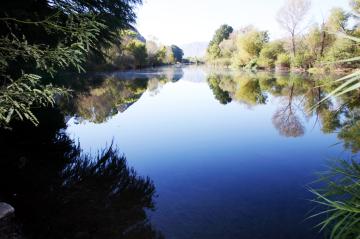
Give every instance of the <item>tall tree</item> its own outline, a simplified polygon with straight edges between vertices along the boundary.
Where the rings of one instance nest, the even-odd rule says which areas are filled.
[[[345,32],[348,21],[350,17],[350,16],[346,11],[341,8],[335,7],[337,8],[332,8],[330,14],[326,23],[328,30],[335,33],[336,32]]]
[[[233,28],[230,26],[226,24],[222,25],[221,25],[219,29],[217,29],[213,37],[208,46],[207,51],[208,55],[212,58],[216,58],[220,56],[221,54],[221,50],[219,46],[222,41],[229,38],[230,34],[233,32]]]
[[[289,33],[291,38],[291,46],[293,55],[295,56],[296,52],[296,37],[299,32],[301,29],[301,24],[309,10],[312,3],[308,0],[287,0],[287,1],[284,6],[280,9],[277,16],[277,20],[281,27]]]
[[[175,45],[171,45],[171,49],[176,62],[181,62],[184,54],[182,49]]]

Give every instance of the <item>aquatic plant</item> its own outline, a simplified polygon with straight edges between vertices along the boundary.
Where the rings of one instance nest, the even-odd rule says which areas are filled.
[[[314,188],[309,190],[317,197],[312,201],[322,206],[322,210],[314,215],[310,216],[310,218],[326,215],[319,224],[320,230],[329,229],[330,239],[360,239],[360,162],[358,158],[354,157],[349,160],[339,159],[332,161],[328,171],[321,173],[319,181],[325,185],[321,188],[316,190]]]

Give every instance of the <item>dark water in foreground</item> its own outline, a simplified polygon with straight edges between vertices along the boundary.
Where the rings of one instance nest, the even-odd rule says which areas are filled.
[[[58,224],[73,220],[71,210],[82,209],[81,213],[87,217],[110,214],[117,210],[125,213],[104,218],[104,225],[90,221],[82,222],[81,218],[75,221],[105,228],[119,224],[139,214],[139,220],[133,220],[120,234],[139,224],[149,226],[146,217],[154,229],[143,230],[141,235],[116,238],[154,238],[154,230],[159,231],[168,239],[185,238],[304,239],[323,238],[314,226],[317,221],[305,220],[314,206],[309,200],[313,198],[306,187],[316,178],[314,173],[325,168],[326,159],[348,155],[346,151],[355,148],[350,136],[342,137],[339,133],[340,115],[338,121],[330,120],[328,116],[342,101],[333,99],[313,113],[310,107],[327,93],[315,87],[317,80],[298,75],[277,75],[265,73],[215,72],[201,68],[190,67],[181,69],[166,68],[162,70],[104,76],[100,83],[85,90],[68,103],[61,106],[60,114],[65,115],[66,127],[60,119],[55,127],[53,122],[45,123],[40,134],[35,129],[27,133],[26,128],[16,131],[24,141],[21,145],[14,146],[11,152],[18,151],[17,165],[3,164],[17,173],[18,178],[12,187],[19,188],[19,197],[12,195],[10,187],[2,191],[3,198],[20,206],[20,215],[34,212],[27,209],[35,203],[22,203],[30,198],[39,198],[48,202],[58,197],[55,192],[63,189],[66,184],[73,185],[64,194],[70,196],[60,200],[60,204],[46,205],[50,208],[58,207],[53,216],[63,217]],[[113,188],[106,192],[96,192],[110,183],[116,184],[118,177],[100,181],[112,170],[106,171],[103,166],[98,169],[99,174],[73,170],[72,173],[78,177],[67,174],[57,178],[58,182],[48,186],[49,178],[59,174],[71,161],[62,162],[62,156],[69,153],[67,140],[80,143],[81,151],[94,155],[111,144],[127,157],[127,166],[133,167],[139,176],[147,176],[152,180],[157,197],[153,198],[155,210],[151,212],[150,194],[126,188],[124,193],[131,196],[123,198],[110,210],[104,210],[112,201],[108,194],[117,190]],[[23,151],[28,155],[39,154],[39,162],[25,173],[19,171],[19,164],[26,164],[26,158],[20,158]],[[46,161],[47,156],[41,154],[51,150],[48,161],[54,159],[53,152],[58,152],[57,167],[51,175],[48,168],[56,167]],[[89,230],[80,226],[82,231],[76,230],[67,238],[97,238],[82,233]],[[92,212],[92,203],[83,208],[81,203],[92,201],[102,205],[101,211]],[[145,181],[125,181],[124,185],[135,184],[146,191]],[[27,189],[19,186],[25,177],[31,186]],[[72,207],[65,207],[70,212],[61,214],[63,205],[72,202]],[[40,218],[41,225],[32,225],[28,231],[47,223]],[[35,174],[43,179],[31,182]],[[10,151],[4,150],[5,157],[11,158]],[[26,219],[23,223],[26,230],[27,215],[21,215]],[[82,185],[77,195],[76,185]],[[59,132],[66,137],[63,143]],[[102,195],[106,195],[107,200],[99,199]],[[34,185],[41,181],[45,185]],[[54,139],[62,144],[54,144]],[[90,178],[86,184],[80,184]],[[65,230],[65,226],[56,230]],[[134,205],[131,200],[138,200]]]

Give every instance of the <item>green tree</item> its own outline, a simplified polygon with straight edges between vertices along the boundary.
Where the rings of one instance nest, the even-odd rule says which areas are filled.
[[[282,54],[279,54],[275,63],[276,66],[279,67],[290,67],[291,61],[291,56],[290,58],[289,54],[285,53],[280,53]]]
[[[221,56],[221,50],[219,46],[222,41],[229,38],[230,34],[233,32],[233,28],[231,26],[224,24],[225,25],[221,25],[219,29],[217,29],[214,35],[212,40],[210,42],[207,49],[208,57],[210,57],[212,60]]]
[[[126,46],[126,50],[133,56],[134,62],[134,67],[137,68],[141,68],[145,66],[148,54],[147,56],[146,46],[144,43],[137,40],[133,40]]]
[[[173,55],[175,59],[176,62],[182,62],[183,56],[184,54],[182,49],[175,45],[172,45],[170,46],[173,53]]]
[[[320,56],[323,47],[322,42],[322,31],[319,27],[318,25],[315,25],[311,27],[309,32],[308,33],[305,37],[305,44],[308,52],[315,56]]]
[[[348,21],[350,17],[351,16],[347,13],[341,8],[336,7],[331,9],[330,14],[326,23],[326,25],[329,31],[334,33],[339,32],[346,32],[346,29]]]
[[[339,37],[334,42],[330,48],[329,48],[324,57],[326,62],[334,62],[333,66],[337,67],[342,66],[346,66],[346,65],[350,66],[352,65],[354,66],[357,65],[353,62],[337,62],[340,60],[348,59],[353,57],[357,55],[356,54],[358,49],[358,44],[349,39],[345,38]]]
[[[251,57],[257,57],[265,44],[267,43],[269,39],[268,34],[266,31],[258,31],[254,29],[239,37],[238,42],[238,48],[240,48],[247,52]]]
[[[285,53],[285,50],[282,41],[273,41],[275,42],[271,42],[264,45],[260,52],[258,62],[257,62],[259,66],[267,68],[271,68],[275,67],[275,63],[279,54],[284,53]]]
[[[255,61],[263,47],[269,40],[268,33],[265,31],[259,31],[252,27],[245,29],[245,31],[241,33],[237,36],[237,49],[233,56],[234,66],[239,67],[247,65],[251,65],[252,63],[255,65]]]

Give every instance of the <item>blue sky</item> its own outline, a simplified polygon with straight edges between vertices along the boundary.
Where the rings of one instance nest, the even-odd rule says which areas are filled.
[[[215,31],[221,24],[226,23],[232,26],[236,29],[251,24],[262,30],[269,30],[271,38],[279,38],[285,35],[279,26],[276,20],[276,15],[278,11],[284,4],[285,0],[144,0],[144,4],[137,9],[138,18],[136,26],[142,35],[149,39],[154,37],[164,44],[183,44],[200,41],[209,41]],[[332,7],[342,7],[349,10],[348,0],[311,0],[312,6],[305,24],[310,25],[316,22],[321,22],[323,18],[326,18],[329,12]]]

